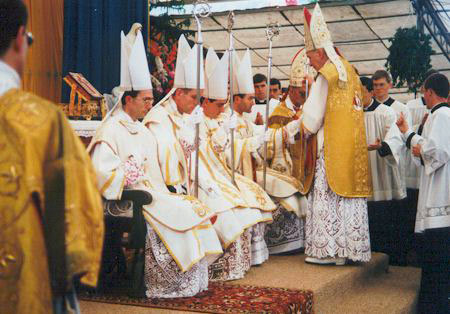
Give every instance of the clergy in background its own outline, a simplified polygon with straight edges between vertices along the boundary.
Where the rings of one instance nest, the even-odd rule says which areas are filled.
[[[210,222],[214,215],[209,208],[194,197],[172,193],[167,189],[157,155],[158,145],[156,138],[139,120],[143,118],[151,107],[153,102],[152,88],[142,35],[139,27],[133,27],[127,37],[121,32],[121,95],[120,100],[103,121],[92,141],[89,148],[96,171],[100,190],[106,200],[119,200],[124,189],[138,189],[148,191],[152,196],[152,203],[143,207],[147,226],[144,280],[146,288],[146,296],[150,298],[168,298],[193,296],[208,288],[208,263],[205,256],[218,254],[222,252],[218,237]]]
[[[307,263],[344,265],[347,259],[368,262],[371,256],[368,224],[367,199],[373,193],[369,175],[367,146],[361,98],[361,88],[358,75],[348,61],[337,54],[320,8],[317,3],[312,16],[305,7],[305,43],[307,54],[311,64],[319,73],[316,82],[312,85],[310,94],[303,107],[302,125],[306,132],[317,135],[317,156],[313,186],[309,194],[305,230]]]
[[[281,84],[280,80],[279,80],[275,78],[271,78],[270,83],[269,98],[271,99],[280,100],[282,95],[282,91]]]
[[[74,133],[64,114],[56,105],[33,94],[21,90],[21,80],[25,66],[27,52],[33,41],[32,34],[26,32],[28,16],[27,10],[22,0],[5,0],[0,2],[0,158],[0,294],[0,313],[36,314],[80,312],[73,286],[73,280],[77,279],[83,284],[95,287],[98,279],[103,245],[103,212],[100,195],[96,186],[95,172],[84,146]]]
[[[414,229],[414,219],[416,211],[416,207],[411,205],[410,199],[414,196],[409,193],[403,200],[393,201],[392,208],[392,224],[396,230],[395,235],[390,237],[390,263],[397,265],[401,265],[405,266],[407,262],[406,259],[408,251],[412,248]],[[411,113],[406,105],[396,100],[390,96],[390,89],[393,87],[391,75],[385,70],[377,70],[372,77],[374,92],[374,97],[376,101],[393,109],[397,115],[397,119],[402,113],[408,123],[411,126]],[[403,146],[399,166],[401,179],[406,183],[406,168],[408,161],[406,147]]]
[[[365,77],[361,77],[362,88],[363,92],[362,102],[364,107],[364,114],[366,131],[369,153],[369,160],[371,171],[371,179],[373,187],[373,196],[369,198],[368,207],[371,245],[373,251],[382,252],[391,254],[391,249],[398,240],[397,232],[399,227],[393,223],[397,208],[394,206],[398,203],[392,200],[400,200],[406,198],[406,189],[403,177],[401,176],[399,166],[401,158],[404,158],[404,144],[401,138],[401,134],[396,124],[397,117],[394,110],[372,98],[373,88],[372,79]]]
[[[429,110],[426,105],[425,100],[423,96],[416,98],[411,100],[406,103],[408,109],[411,116],[411,129],[420,135],[423,128],[419,131],[420,126],[423,125],[425,120],[429,113]],[[418,190],[419,182],[419,177],[420,169],[412,160],[410,154],[406,154],[406,172],[405,176],[406,186],[409,189]],[[431,69],[425,74],[425,78],[420,89],[420,94],[423,94],[424,90],[423,91],[424,86],[423,85],[426,79],[433,74],[438,73],[438,71]],[[417,202],[415,202],[415,207],[417,206]],[[415,193],[418,194],[417,190]]]
[[[423,235],[422,277],[419,300],[419,307],[420,313],[447,313],[450,306],[450,268],[449,264],[450,258],[450,133],[449,129],[450,121],[450,108],[447,101],[449,93],[449,81],[445,75],[439,73],[429,76],[424,85],[424,97],[427,107],[430,111],[429,117],[425,122],[422,135],[417,134],[411,130],[405,118],[401,117],[397,123],[402,133],[407,146],[413,157],[413,161],[420,165],[420,175],[419,196],[415,228],[415,232]]]

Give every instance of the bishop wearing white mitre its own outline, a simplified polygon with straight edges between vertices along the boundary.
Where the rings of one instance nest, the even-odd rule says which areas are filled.
[[[233,86],[234,108],[235,113],[232,117],[236,120],[235,137],[235,170],[249,179],[263,185],[263,161],[264,139],[270,140],[274,137],[275,129],[269,129],[266,133],[263,125],[259,126],[254,124],[246,113],[250,112],[254,103],[254,86],[252,78],[252,73],[250,55],[248,49],[241,60],[234,52],[233,61],[234,88]],[[291,176],[269,168],[267,168],[266,177],[266,191],[277,205],[279,215],[284,215],[279,211],[290,211],[300,216],[300,182]],[[261,246],[252,246],[252,264],[261,264],[264,260],[268,258],[268,250],[264,241],[260,241]],[[266,223],[260,223],[252,229],[253,238],[258,237],[264,238]],[[289,241],[290,245],[294,245],[299,248],[302,246],[303,232],[293,242]],[[288,126],[284,129],[290,131],[292,138],[299,129],[299,123],[293,122],[294,127],[289,128]],[[231,168],[231,150],[226,151],[228,164]],[[286,244],[286,238],[282,235],[283,244]]]
[[[310,63],[319,73],[317,79],[311,87],[311,92],[303,107],[302,126],[306,132],[317,135],[317,156],[313,186],[308,196],[308,205],[305,228],[306,243],[305,247],[306,261],[311,263],[343,265],[348,258],[354,261],[369,261],[371,257],[368,223],[367,199],[371,194],[371,184],[369,177],[367,144],[365,134],[363,110],[359,100],[361,96],[361,88],[358,75],[348,61],[337,54],[319,5],[316,5],[312,16],[305,7],[305,45]]]
[[[148,113],[144,120],[144,124],[148,127],[153,134],[158,134],[158,155],[161,163],[166,184],[174,186],[178,189],[192,193],[193,189],[195,169],[193,147],[195,122],[199,123],[202,117],[201,107],[196,107],[197,68],[196,63],[196,46],[191,48],[185,38],[181,36],[178,43],[178,51],[174,87],[170,93]],[[214,280],[230,280],[242,278],[251,266],[250,230],[253,225],[265,219],[259,209],[251,208],[241,194],[240,190],[235,187],[228,178],[223,176],[213,163],[209,159],[216,156],[209,149],[207,141],[200,141],[199,170],[199,198],[218,216],[213,225],[225,250],[225,254],[216,260],[214,264],[209,267],[209,279]],[[225,80],[222,84],[227,82],[228,64],[222,64],[220,80]],[[216,100],[226,102],[227,96],[227,89],[225,84],[225,94],[221,93],[214,96]],[[204,91],[205,86],[202,59],[200,88]]]
[[[134,26],[127,36],[121,33],[121,93],[119,101],[103,121],[92,141],[89,149],[96,172],[99,186],[103,197],[108,200],[119,200],[124,189],[140,189],[150,192],[153,199],[150,205],[144,206],[144,215],[147,225],[145,272],[146,295],[150,298],[189,297],[207,289],[208,285],[208,266],[206,256],[212,254],[220,254],[222,251],[219,240],[210,220],[214,215],[205,205],[193,197],[170,193],[166,186],[157,154],[158,146],[156,138],[138,119],[143,118],[153,103],[152,88],[142,35],[139,27]]]

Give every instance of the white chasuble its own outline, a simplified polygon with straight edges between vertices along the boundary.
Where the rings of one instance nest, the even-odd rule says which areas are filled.
[[[99,129],[93,140],[91,155],[103,197],[110,200],[120,199],[123,188],[147,190],[151,194],[153,199],[151,204],[144,206],[144,215],[147,221],[162,240],[181,271],[187,271],[204,257],[210,254],[218,254],[222,252],[219,240],[209,220],[214,216],[209,208],[194,198],[169,192],[164,181],[156,152],[158,151],[156,139],[140,122],[132,120],[122,109],[118,109],[116,114],[109,118]]]
[[[217,216],[213,225],[223,247],[227,248],[242,235],[245,229],[257,223],[263,219],[259,211],[250,208],[241,197],[237,189],[215,169],[208,157],[211,153],[207,143],[202,141],[200,145],[199,166],[199,200],[211,209]],[[167,185],[184,186],[187,191],[193,192],[194,177],[195,171],[194,167],[195,153],[184,152],[182,141],[189,142],[187,138],[194,136],[194,129],[187,124],[188,115],[183,115],[179,113],[174,100],[171,96],[163,103],[150,111],[144,119],[144,123],[153,134],[158,143],[158,157],[164,178]]]

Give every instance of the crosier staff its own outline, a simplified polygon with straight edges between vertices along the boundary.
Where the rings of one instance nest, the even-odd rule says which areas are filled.
[[[229,56],[229,73],[230,105],[231,113],[230,120],[233,115],[235,115],[234,108],[233,85],[234,84],[233,79],[233,60],[234,54],[233,37],[232,30],[234,23],[234,12],[230,10],[228,17],[228,25],[227,29],[229,36],[229,50],[228,48]],[[236,126],[231,126],[230,130],[231,140],[231,160],[232,178],[232,182],[236,187],[235,176],[235,160],[234,137],[234,127]]]
[[[196,85],[197,91],[197,106],[200,106],[200,102],[201,94],[200,90],[201,74],[201,67],[200,69],[202,54],[202,46],[203,42],[201,30],[201,25],[199,17],[202,18],[208,17],[211,13],[211,8],[207,0],[199,0],[195,2],[193,10],[193,15],[197,24],[197,87]],[[194,193],[195,197],[198,197],[199,181],[199,125],[200,121],[196,120],[195,123],[195,172]]]
[[[273,37],[279,35],[280,27],[278,23],[272,24],[267,24],[266,32],[266,36],[269,41],[268,69],[267,70],[267,90],[266,99],[265,122],[265,133],[268,130],[269,116],[270,86],[270,83],[272,71],[272,41]],[[264,141],[264,148],[263,179],[263,188],[266,189],[266,183],[267,161],[267,143],[268,142]]]

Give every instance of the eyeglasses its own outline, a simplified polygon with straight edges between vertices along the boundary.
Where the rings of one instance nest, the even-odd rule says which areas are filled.
[[[31,32],[26,32],[25,34],[27,41],[28,46],[31,46],[33,44],[34,40],[33,36]]]
[[[153,98],[149,98],[145,97],[147,98],[139,98],[145,105],[149,105],[153,104],[154,99]]]

